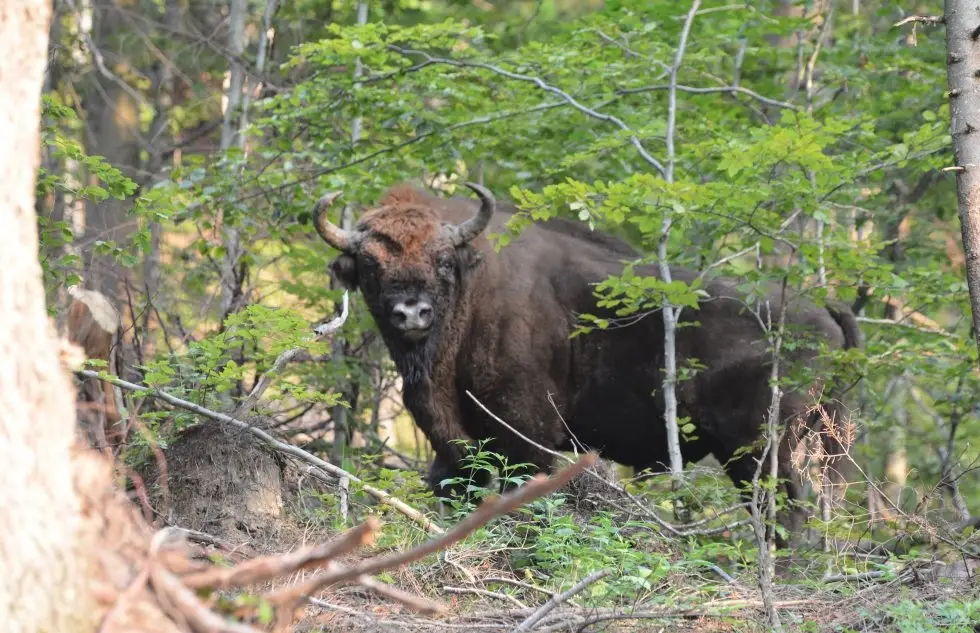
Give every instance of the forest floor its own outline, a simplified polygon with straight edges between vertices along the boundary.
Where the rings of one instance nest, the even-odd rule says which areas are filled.
[[[685,536],[670,535],[625,501],[579,482],[494,520],[442,552],[374,576],[384,589],[339,583],[318,594],[300,616],[295,629],[299,633],[465,631],[607,631],[758,632],[771,630],[758,580],[756,555],[744,508],[738,508],[718,523],[702,522],[703,531]],[[335,484],[311,477],[310,470],[242,436],[205,424],[188,432],[168,450],[170,524],[196,531],[207,552],[235,562],[261,555],[282,554],[330,540],[372,515],[384,522],[374,542],[335,561],[347,566],[375,555],[409,549],[430,538],[418,523],[350,487],[349,494]],[[818,549],[793,552],[792,569],[781,561],[771,596],[784,630],[803,633],[877,631],[968,633],[980,632],[980,589],[977,560],[925,545],[902,556],[858,557],[841,552],[828,556]],[[441,507],[423,489],[417,473],[383,468],[372,483],[423,510],[447,530],[473,509]],[[263,593],[310,578],[316,571],[301,571],[256,590]],[[441,604],[441,613],[421,613],[420,605]],[[707,507],[726,508],[715,498]]]

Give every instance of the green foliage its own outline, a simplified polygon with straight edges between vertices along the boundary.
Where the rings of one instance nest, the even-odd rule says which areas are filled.
[[[975,630],[976,623],[980,620],[980,600],[940,600],[932,602],[924,602],[920,600],[905,599],[896,604],[888,605],[882,613],[867,614],[868,619],[880,621],[884,617],[888,629],[897,633],[971,633]]]
[[[43,165],[39,167],[35,190],[35,197],[41,202],[56,197],[73,204],[96,203],[108,198],[123,199],[136,192],[136,184],[118,169],[99,156],[87,155],[81,143],[69,132],[81,124],[74,110],[60,102],[56,95],[45,93],[42,97],[42,119],[41,142],[49,151],[49,159],[56,164],[71,162],[99,184],[87,184],[80,182],[67,171],[54,171]],[[50,294],[55,288],[76,286],[80,282],[81,258],[71,250],[75,237],[71,221],[39,213],[38,222],[38,235],[40,246],[40,259],[46,291]],[[130,267],[138,261],[134,251],[119,248],[113,242],[97,241],[94,246],[97,254],[114,256]]]
[[[834,350],[819,345],[819,360],[805,365],[786,361],[778,383],[784,390],[834,374],[855,414],[863,437],[852,451],[872,478],[883,475],[890,443],[900,429],[921,507],[904,508],[956,518],[933,487],[940,480],[949,427],[957,428],[954,474],[974,515],[980,507],[977,477],[980,379],[960,250],[954,176],[939,170],[951,164],[948,105],[941,76],[945,57],[942,29],[918,29],[915,48],[891,26],[900,12],[940,13],[937,2],[899,8],[892,3],[862,2],[860,14],[835,10],[832,41],[815,50],[819,26],[812,16],[776,17],[776,3],[705,2],[695,20],[678,78],[672,183],[637,148],[667,164],[668,78],[687,7],[661,2],[493,2],[399,0],[356,27],[353,3],[289,2],[277,12],[277,49],[289,59],[267,71],[272,96],[253,100],[247,146],[207,155],[188,150],[161,181],[139,190],[121,171],[82,150],[83,123],[57,94],[45,97],[44,141],[52,157],[38,176],[38,196],[77,202],[135,198],[131,214],[140,227],[131,240],[97,242],[92,249],[134,269],[149,249],[151,225],[170,238],[160,247],[158,296],[133,298],[132,312],[160,320],[170,331],[140,332],[147,350],[138,367],[146,384],[213,408],[233,406],[284,350],[300,346],[314,361],[287,365],[266,394],[267,413],[285,418],[287,407],[310,407],[318,432],[336,421],[343,406],[350,425],[376,440],[377,390],[392,374],[364,305],[356,297],[337,344],[309,343],[310,323],[334,313],[342,295],[325,272],[336,252],[316,238],[311,222],[312,203],[327,190],[340,189],[357,216],[390,185],[423,174],[447,195],[461,193],[460,182],[477,179],[521,208],[491,240],[503,250],[530,224],[561,218],[620,237],[636,249],[621,273],[596,284],[597,310],[578,316],[573,337],[622,326],[671,302],[695,327],[707,280],[732,277],[765,329],[774,329],[761,305],[769,288],[784,288],[789,299],[852,304],[865,286],[873,289],[864,308],[866,349]],[[513,548],[516,567],[545,571],[553,588],[565,588],[600,568],[617,572],[591,588],[591,604],[622,602],[669,582],[672,575],[723,563],[753,572],[757,554],[742,530],[725,539],[691,537],[670,560],[654,525],[623,522],[606,511],[579,518],[560,495],[531,504],[521,524],[501,518],[466,541]],[[647,477],[626,487],[666,513],[676,497],[700,513],[736,502],[728,481],[698,472],[676,492],[661,478]],[[343,465],[371,483],[425,509],[438,507],[416,474],[380,467],[374,441],[366,451],[344,453]],[[50,291],[79,281],[70,221],[42,215],[39,221],[45,282]],[[226,315],[217,307],[228,228],[241,235],[249,294],[242,309]],[[909,632],[959,624],[960,613],[976,618],[975,604],[949,602],[927,607],[908,601],[888,613]],[[220,115],[220,95],[204,82],[186,87],[196,96],[172,107],[167,123],[171,132],[188,131]],[[146,458],[150,439],[165,445],[197,418],[183,411],[146,410],[133,453]],[[352,513],[380,510],[391,522],[379,545],[397,547],[420,539],[417,529],[352,486]],[[465,463],[470,472],[500,471],[503,480],[518,484],[521,470],[487,449],[486,438],[476,438]],[[698,270],[692,283],[660,281],[658,248],[664,240],[670,264]],[[822,531],[851,537],[868,527],[861,515],[851,524],[813,522]],[[338,529],[336,497],[322,495],[316,516]],[[812,343],[787,327],[780,348],[789,357]],[[492,491],[470,486],[471,502],[450,506],[448,519],[457,518]],[[683,385],[704,369],[699,359],[687,359],[676,378]],[[815,56],[813,90],[800,80],[800,62]],[[884,304],[887,296],[919,314],[914,322]],[[201,67],[219,78],[228,64],[222,56]],[[694,440],[704,431],[682,418],[681,433]],[[317,24],[290,39],[291,26]],[[864,571],[847,560],[838,567]],[[330,214],[339,223],[343,203]]]
[[[476,445],[466,440],[455,441],[467,451],[461,462],[464,475],[443,480],[438,485],[447,486],[466,484],[465,493],[468,497],[449,500],[455,516],[461,518],[475,509],[476,505],[494,493],[494,489],[476,486],[473,482],[482,472],[491,477],[498,477],[498,486],[514,487],[523,483],[529,476],[520,472],[530,464],[520,463],[512,464],[502,455],[486,449],[486,445],[492,442],[493,438],[483,438]]]

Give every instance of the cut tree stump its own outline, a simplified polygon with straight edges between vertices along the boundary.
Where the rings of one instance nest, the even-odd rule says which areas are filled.
[[[115,375],[112,358],[116,336],[119,329],[120,317],[118,312],[104,295],[94,290],[86,290],[76,286],[68,290],[71,297],[66,324],[67,336],[69,341],[79,346],[87,358],[105,361],[109,372]],[[111,457],[115,448],[121,445],[125,437],[124,429],[120,427],[120,395],[110,383],[92,378],[85,378],[76,376],[75,381],[77,394],[76,403],[79,430],[87,444]]]

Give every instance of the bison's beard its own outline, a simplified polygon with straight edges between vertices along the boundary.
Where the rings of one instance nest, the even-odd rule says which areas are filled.
[[[386,332],[384,337],[390,354],[406,386],[420,383],[431,374],[437,354],[439,336],[436,331],[421,341],[412,341],[392,332]]]

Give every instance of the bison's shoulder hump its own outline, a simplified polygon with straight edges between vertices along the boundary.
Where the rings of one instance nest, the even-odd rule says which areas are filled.
[[[632,257],[639,256],[638,252],[624,240],[604,231],[591,229],[583,223],[561,217],[556,217],[540,223],[541,228],[547,232],[560,235],[566,238],[591,244],[605,249],[611,254]]]

